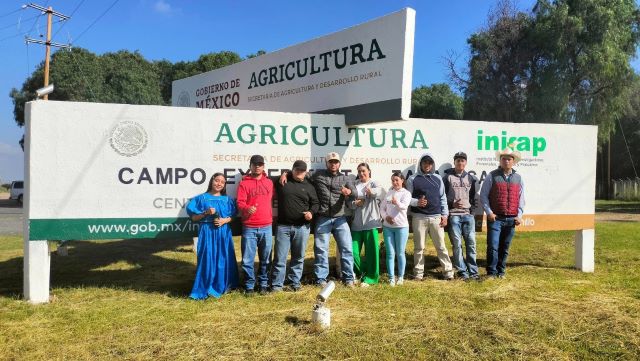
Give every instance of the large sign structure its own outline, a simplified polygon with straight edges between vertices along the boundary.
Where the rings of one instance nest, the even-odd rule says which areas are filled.
[[[468,168],[482,180],[486,174],[497,167],[495,151],[513,143],[524,157],[515,169],[522,174],[525,184],[526,207],[521,231],[560,230],[578,230],[576,266],[586,271],[593,271],[593,241],[597,126],[510,123],[417,119],[352,127],[345,125],[344,116],[232,110],[211,110],[171,107],[62,102],[28,102],[26,112],[25,283],[25,296],[36,301],[48,298],[48,254],[45,239],[107,239],[190,236],[196,232],[197,226],[188,220],[184,207],[189,198],[204,191],[213,172],[222,172],[228,177],[228,193],[234,197],[238,179],[248,171],[250,155],[259,153],[266,158],[266,168],[270,175],[277,175],[298,159],[306,160],[312,169],[324,168],[326,152],[335,151],[342,155],[342,171],[353,175],[358,164],[364,161],[370,165],[373,177],[385,187],[390,186],[391,171],[415,172],[416,162],[424,151],[431,151],[440,170],[450,166],[453,154],[461,149],[468,154]],[[565,159],[568,151],[579,155],[566,165]],[[46,279],[46,287],[38,282]]]
[[[414,9],[406,8],[397,12],[345,30],[247,60],[243,62],[173,82],[172,89],[172,106],[214,109],[237,109],[334,114],[344,114],[349,125],[389,120],[407,119],[410,113],[415,13]]]

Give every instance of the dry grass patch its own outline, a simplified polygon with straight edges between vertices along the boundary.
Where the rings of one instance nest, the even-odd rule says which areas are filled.
[[[327,304],[331,309],[331,329],[316,333],[310,323],[313,301],[319,289],[308,285],[299,292],[247,297],[238,292],[200,302],[187,299],[195,269],[195,260],[188,240],[157,241],[141,240],[70,243],[68,257],[52,256],[52,302],[46,305],[32,306],[21,300],[22,274],[22,241],[15,237],[0,237],[0,359],[222,359],[379,359],[490,360],[535,359],[570,360],[606,359],[635,360],[640,358],[640,285],[638,224],[604,223],[597,225],[596,256],[596,274],[585,274],[573,269],[573,232],[518,233],[513,245],[507,279],[468,283],[438,281],[439,269],[434,249],[429,244],[427,263],[428,279],[422,282],[408,281],[403,286],[392,288],[384,284],[352,290],[339,285]],[[484,260],[484,236],[480,234],[478,252],[481,264]],[[305,274],[309,277],[312,269],[308,261]],[[408,262],[410,270],[412,246],[410,241]],[[307,258],[313,258],[310,245]]]

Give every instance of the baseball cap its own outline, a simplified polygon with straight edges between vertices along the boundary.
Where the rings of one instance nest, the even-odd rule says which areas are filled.
[[[456,153],[455,152],[454,159],[455,160],[459,158],[461,158],[467,160],[467,156],[465,152],[460,151]]]
[[[340,162],[341,160],[340,156],[338,153],[334,152],[329,152],[326,157],[326,161],[336,160]]]
[[[263,156],[259,155],[253,155],[250,159],[250,164],[258,164],[260,163],[264,164],[265,162]]]
[[[305,171],[307,170],[307,163],[301,160],[297,160],[293,163],[292,170],[296,170]]]

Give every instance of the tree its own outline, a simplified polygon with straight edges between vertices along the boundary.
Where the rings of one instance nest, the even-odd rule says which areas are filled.
[[[472,52],[466,76],[455,70],[455,62],[449,57],[448,62],[452,80],[457,83],[465,97],[465,119],[474,119],[520,122],[551,122],[599,125],[600,140],[607,138],[617,119],[623,116],[627,91],[632,82],[633,71],[630,64],[640,39],[640,10],[633,0],[606,1],[596,0],[538,0],[530,14],[515,11],[512,1],[499,1],[498,9],[490,16],[488,27],[471,36],[468,41]]]
[[[462,97],[454,93],[448,85],[443,83],[426,86],[421,86],[413,90],[412,94],[411,113],[411,117],[419,118],[442,119],[462,119],[463,113],[463,102]]]
[[[169,105],[171,101],[171,84],[173,80],[184,78],[236,63],[243,60],[238,54],[228,51],[201,55],[195,62],[180,62],[173,64],[165,60],[149,62],[138,52],[120,51],[99,56],[81,48],[74,48],[69,51],[56,51],[51,60],[50,81],[55,84],[55,90],[48,98],[52,100],[61,100],[132,104]],[[14,117],[19,126],[24,126],[24,106],[26,102],[36,98],[35,90],[42,87],[44,62],[42,62],[23,84],[21,90],[13,88],[10,94],[14,104]]]

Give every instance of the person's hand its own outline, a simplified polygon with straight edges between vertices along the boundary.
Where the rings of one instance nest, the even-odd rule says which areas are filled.
[[[214,219],[214,222],[213,222],[216,227],[219,227],[227,223],[231,220],[230,216],[229,218],[218,218]]]
[[[488,214],[487,217],[487,221],[492,222],[494,222],[496,219],[496,215],[492,213],[493,214]]]
[[[257,203],[256,205],[250,207],[247,212],[248,214],[249,215],[253,215],[257,210],[257,205],[258,207]]]
[[[354,201],[354,203],[356,207],[362,207],[364,204],[364,200],[362,199],[358,199]]]
[[[365,193],[367,196],[371,196],[372,195],[372,191],[370,185],[367,185],[366,189],[365,187]]]
[[[394,196],[396,195],[394,195],[391,200],[391,202],[392,204],[397,206],[399,204],[397,198]]]
[[[301,212],[304,214],[304,218],[306,221],[310,221],[313,217],[312,213],[309,211],[305,211],[307,212]]]
[[[390,216],[386,216],[385,219],[385,221],[389,224],[394,224],[393,218]]]
[[[343,186],[342,187],[341,192],[344,196],[348,196],[352,194],[351,189],[347,188],[349,187]]]
[[[419,199],[418,202],[418,207],[419,207],[423,208],[427,206],[427,200],[423,194]]]
[[[514,220],[515,225],[517,226],[521,224],[522,222],[521,218],[517,217]]]
[[[287,177],[288,171],[284,171],[281,175],[279,179],[279,183],[283,186],[287,183]]]
[[[453,207],[456,208],[462,208],[462,200],[458,199],[453,202]]]
[[[448,217],[444,216],[442,216],[441,219],[440,223],[440,227],[444,228],[445,227],[447,226],[448,222]]]

